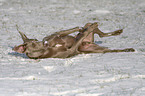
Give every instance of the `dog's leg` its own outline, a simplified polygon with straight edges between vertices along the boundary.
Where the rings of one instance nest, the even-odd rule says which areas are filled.
[[[106,33],[102,32],[99,28],[95,28],[94,33],[98,34],[100,38],[101,37],[106,37],[119,35],[123,32],[123,29],[117,30],[113,32]]]
[[[132,52],[136,51],[132,48],[128,48],[124,49],[121,50],[119,49],[111,50],[106,50],[102,53],[107,53],[111,52],[109,53],[116,52]]]
[[[78,33],[81,29],[78,27],[74,27],[76,28],[72,28],[70,29],[57,32],[54,33],[54,35],[67,36],[67,35],[78,31]]]
[[[57,32],[56,32],[53,34],[49,36],[43,38],[43,41],[48,41],[46,40],[51,39],[55,37],[60,37],[67,36],[69,34],[73,33],[77,31],[78,31],[82,30],[78,27],[74,27],[76,28],[72,28],[70,29]]]
[[[132,52],[136,51],[132,48],[127,48],[125,49],[117,49],[113,50],[109,49],[98,50],[94,50],[87,53],[108,53],[121,52]]]
[[[107,53],[111,52],[109,53],[114,52],[133,52],[136,51],[132,48],[120,49],[118,49],[113,50],[106,48],[108,47],[102,47],[96,44],[87,43],[83,42],[85,43],[83,44],[79,47],[79,51],[86,53]]]
[[[101,31],[98,27],[97,25],[93,32],[88,35],[84,40],[84,42],[88,42],[93,43],[94,41],[94,34],[98,34],[100,38],[101,37],[102,39],[102,37],[106,37],[119,35],[124,31],[122,29],[114,31],[114,32],[105,33]],[[80,29],[80,34],[77,35],[78,39],[81,34],[83,31],[84,30],[92,24],[93,23],[87,23],[83,28],[82,32],[81,31]],[[97,22],[96,23],[98,26]]]
[[[49,36],[45,37],[44,37],[42,41],[43,41],[45,46],[47,46],[49,42],[49,45],[49,46],[54,45],[57,43],[56,42],[60,42],[62,41],[62,43],[64,43],[63,40],[61,39],[63,36],[67,36],[69,34],[73,33],[77,31],[78,31],[82,30],[78,27],[77,27],[70,29],[57,32],[56,32],[53,34]],[[51,42],[49,41],[57,41],[52,43],[52,42],[51,43],[50,45],[50,43]],[[58,37],[58,40],[53,40],[56,39],[57,39]],[[72,38],[74,38],[73,36]],[[70,37],[70,39],[71,39],[71,38]]]
[[[84,27],[83,26],[81,30],[79,30],[79,33],[75,36],[76,40],[77,40],[82,37],[83,34],[87,29],[88,28],[94,23],[87,23]],[[94,35],[93,31],[82,41],[85,42],[93,42],[94,40]],[[96,24],[95,22],[96,28],[98,26],[97,22]]]
[[[78,32],[84,32],[86,30],[86,28],[93,24],[93,23],[87,23],[84,27],[80,28],[80,27],[75,27],[75,28],[72,28],[67,30],[63,30],[63,31],[56,32],[54,34],[60,35],[60,36],[66,36],[67,35],[78,31]],[[97,23],[96,24],[97,24]],[[98,25],[97,25],[98,26]]]
[[[98,24],[94,23],[88,27],[85,31],[85,33],[84,31],[80,38],[77,39],[70,49],[66,49],[68,50],[64,52],[58,52],[60,53],[55,56],[55,57],[60,58],[66,58],[80,53],[78,50],[78,48],[82,43],[85,38],[92,32],[93,32],[94,28],[95,29],[97,25]]]
[[[85,38],[91,33],[92,33],[95,28],[96,28],[97,24],[98,23],[94,23],[92,24],[88,27],[87,28],[85,31],[85,33],[84,31],[80,38],[76,39],[76,41],[70,49],[71,50],[75,50],[75,52],[78,52],[78,48],[82,43]]]

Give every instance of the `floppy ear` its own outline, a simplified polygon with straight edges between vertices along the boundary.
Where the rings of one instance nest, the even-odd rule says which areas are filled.
[[[19,53],[24,53],[26,49],[26,44],[22,44],[18,46],[15,46],[13,49],[13,50]]]

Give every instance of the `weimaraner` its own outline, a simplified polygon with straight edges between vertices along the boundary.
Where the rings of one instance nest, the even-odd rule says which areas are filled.
[[[101,37],[105,37],[119,35],[123,32],[123,29],[112,32],[107,33],[101,32],[98,28],[98,23],[96,22],[94,23],[88,23],[83,27],[82,28],[78,27],[73,28],[68,30],[64,30],[59,32],[57,32],[49,36],[45,37],[42,41],[38,41],[37,39],[30,39],[23,33],[18,30],[18,26],[17,25],[17,29],[21,36],[24,42],[23,44],[14,47],[13,50],[19,53],[25,53],[29,58],[33,59],[52,58],[67,58],[78,54],[85,53],[98,53],[117,52],[132,52],[136,51],[132,48],[121,49],[112,50],[105,47],[102,47],[94,43],[94,34],[98,34],[100,38]],[[75,36],[68,35],[75,32],[80,32]]]

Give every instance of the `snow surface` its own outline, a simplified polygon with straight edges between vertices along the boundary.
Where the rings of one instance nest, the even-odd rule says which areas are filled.
[[[0,0],[0,96],[145,96],[145,0]],[[25,33],[28,37],[32,38],[36,38],[42,40],[44,36],[49,35],[57,31],[63,30],[71,28],[78,26],[82,26],[89,22],[99,22],[99,26],[102,31],[107,32],[112,31],[123,28],[125,33],[114,37],[100,38],[95,34],[95,41],[101,45],[114,49],[119,48],[128,48],[132,47],[136,49],[136,52],[126,53],[91,54],[84,54],[78,55],[74,57],[66,59],[56,59],[52,58],[37,60],[33,60],[28,58],[23,54],[18,54],[11,50],[16,45],[22,44],[22,40],[16,29],[16,24],[19,26],[21,31]]]

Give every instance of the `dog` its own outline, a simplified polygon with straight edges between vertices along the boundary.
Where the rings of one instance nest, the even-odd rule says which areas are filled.
[[[44,38],[42,41],[38,41],[37,39],[29,39],[25,34],[20,31],[19,30],[17,25],[17,28],[18,32],[19,32],[24,43],[20,45],[14,47],[13,50],[19,53],[25,53],[30,59],[34,59],[51,58],[67,58],[78,54],[87,53],[100,53],[119,52],[132,52],[136,51],[132,48],[120,49],[112,50],[105,47],[100,46],[94,43],[94,34],[98,34],[100,38],[105,37],[120,35],[123,31],[122,29],[114,31],[114,32],[105,33],[100,30],[99,30],[97,21],[94,23],[88,23],[83,27],[77,27],[70,29],[57,32],[49,36],[45,37]],[[75,36],[68,35],[75,32],[80,32]]]

